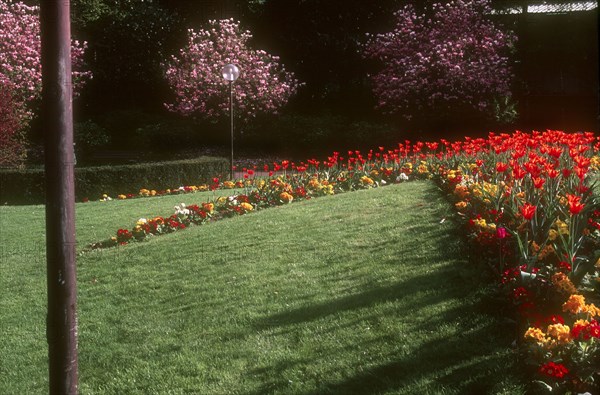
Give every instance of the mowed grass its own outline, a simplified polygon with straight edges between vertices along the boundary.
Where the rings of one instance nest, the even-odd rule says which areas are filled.
[[[296,203],[210,224],[128,246],[85,253],[78,257],[80,391],[84,394],[428,394],[523,393],[514,365],[516,359],[510,347],[513,333],[499,318],[489,314],[477,285],[473,281],[448,204],[432,183],[415,182]],[[0,289],[0,394],[46,394],[45,292],[44,215],[42,206],[0,207],[0,235],[2,242]],[[199,194],[103,203],[77,205],[77,229],[80,246],[112,235],[118,227],[129,226],[140,217],[171,214],[174,203],[199,203],[207,198]]]

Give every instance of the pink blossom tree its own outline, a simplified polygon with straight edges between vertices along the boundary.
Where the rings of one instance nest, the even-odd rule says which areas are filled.
[[[191,28],[188,32],[188,42],[177,54],[172,56],[165,64],[165,76],[175,96],[174,102],[164,104],[171,111],[185,116],[196,115],[206,119],[217,119],[227,114],[229,107],[228,82],[224,80],[221,72],[224,65],[231,63],[236,64],[240,70],[240,78],[233,84],[236,112],[240,118],[249,119],[260,113],[276,113],[294,95],[301,84],[281,65],[277,56],[273,56],[262,50],[255,50],[250,48],[251,32],[241,30],[239,23],[231,19],[209,21],[207,28],[196,31]]]
[[[21,109],[20,117],[24,120],[32,117],[35,107],[41,96],[41,46],[39,12],[39,7],[29,6],[21,2],[15,2],[11,0],[0,0],[0,85],[6,87],[13,93],[13,97],[17,107]],[[76,91],[87,79],[91,77],[91,73],[83,70],[83,56],[86,44],[73,40],[71,51],[74,87]]]
[[[399,114],[406,118],[451,114],[458,109],[486,113],[498,118],[505,114],[495,114],[498,105],[510,96],[512,73],[508,57],[516,39],[512,33],[503,31],[493,22],[487,18],[491,13],[490,0],[454,0],[447,3],[435,3],[419,12],[413,5],[406,5],[395,13],[396,27],[393,31],[383,34],[369,35],[363,54],[384,64],[380,72],[371,76],[374,93],[378,101],[378,107],[386,113]]]
[[[21,131],[20,112],[18,106],[13,99],[12,93],[8,87],[0,85],[0,167],[8,166],[10,167],[20,165],[25,158],[26,150],[20,135]]]

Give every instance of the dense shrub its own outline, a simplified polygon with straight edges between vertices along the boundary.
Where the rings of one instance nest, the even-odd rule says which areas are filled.
[[[259,119],[247,127],[240,124],[242,145],[279,152],[294,156],[327,154],[334,150],[354,149],[367,147],[371,147],[374,141],[395,143],[398,136],[393,127],[381,122],[356,121],[348,118],[336,115],[306,115],[288,114],[275,117],[266,117]]]
[[[85,160],[91,155],[94,150],[107,146],[111,140],[107,130],[91,120],[80,122],[74,124],[74,134],[75,150],[78,161]]]
[[[115,195],[122,193],[130,193],[137,194],[140,189],[145,188],[159,189],[177,188],[183,185],[197,185],[205,183],[214,177],[227,174],[230,168],[227,160],[220,158],[202,157],[197,159],[155,163],[144,163],[129,165],[90,167],[79,167],[75,169],[75,180],[76,200],[87,198],[94,199],[99,198],[102,194]],[[30,204],[43,203],[45,199],[45,184],[44,169],[11,170],[0,170],[0,203],[5,204]]]

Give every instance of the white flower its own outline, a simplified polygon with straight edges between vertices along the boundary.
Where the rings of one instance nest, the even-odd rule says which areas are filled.
[[[404,173],[400,173],[400,175],[396,178],[396,182],[408,181],[409,179],[409,177]]]
[[[189,215],[190,212],[189,209],[187,209],[185,204],[183,203],[182,203],[178,206],[174,206],[175,212],[175,214],[181,216],[185,216]]]

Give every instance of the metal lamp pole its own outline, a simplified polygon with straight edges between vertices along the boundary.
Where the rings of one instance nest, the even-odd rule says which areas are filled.
[[[233,83],[236,81],[240,74],[239,68],[234,64],[228,64],[222,68],[222,74],[224,79],[229,82],[230,97],[229,105],[230,103],[230,116],[231,146],[230,169],[230,178],[233,182],[234,178],[234,166],[233,162],[234,150],[234,104],[233,87]]]

